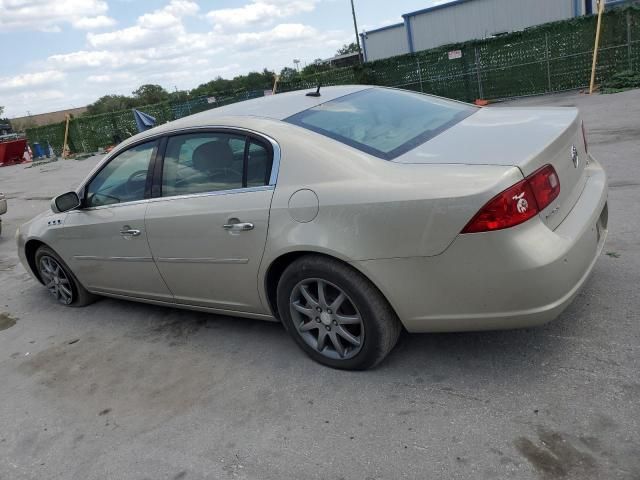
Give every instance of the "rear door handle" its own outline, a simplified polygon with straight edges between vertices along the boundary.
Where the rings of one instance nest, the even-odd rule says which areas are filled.
[[[127,225],[126,224],[120,232],[120,234],[124,237],[136,237],[140,235],[141,231],[137,229],[133,229],[129,226]]]
[[[254,225],[255,224],[246,222],[247,223],[231,223],[223,225],[223,229],[234,232],[247,231],[254,229]]]

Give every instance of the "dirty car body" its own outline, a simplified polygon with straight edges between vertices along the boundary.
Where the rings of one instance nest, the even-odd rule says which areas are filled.
[[[92,294],[267,320],[280,319],[302,347],[318,361],[339,368],[366,368],[378,362],[395,343],[395,338],[382,345],[378,336],[397,337],[398,327],[388,331],[387,322],[414,332],[444,332],[528,327],[552,320],[572,301],[592,269],[607,236],[607,175],[589,153],[578,110],[571,108],[482,108],[407,91],[364,86],[324,87],[319,97],[294,92],[235,104],[183,118],[132,137],[115,148],[76,191],[80,204],[67,211],[56,206],[21,227],[17,235],[21,261],[43,283],[35,255],[38,248],[48,246],[79,284]]]

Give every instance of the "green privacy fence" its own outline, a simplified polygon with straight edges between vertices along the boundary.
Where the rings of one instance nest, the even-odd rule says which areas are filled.
[[[547,24],[495,38],[448,45],[433,49],[371,62],[361,66],[343,68],[295,78],[280,84],[279,92],[308,88],[312,88],[318,84],[331,85],[358,83],[400,87],[467,101],[515,97],[581,88],[589,85],[596,24],[596,16],[590,16]],[[640,9],[632,7],[606,12],[604,16],[597,75],[598,82],[605,80],[618,71],[640,69]],[[458,51],[462,55],[451,55],[458,58],[449,59],[449,53]]]
[[[72,119],[69,123],[68,144],[71,152],[94,152],[109,145],[115,144],[138,133],[132,110],[131,109],[90,116],[80,116]],[[158,125],[209,109],[265,95],[263,90],[254,91],[229,92],[209,97],[204,96],[181,102],[165,102],[136,108],[154,117]],[[50,142],[57,156],[61,154],[63,146],[65,129],[65,122],[27,129],[26,134],[30,144],[37,142],[44,145]]]
[[[359,83],[400,87],[466,101],[515,97],[583,88],[589,84],[596,23],[594,15],[544,25],[495,38],[456,44],[368,63],[363,66],[340,68],[294,78],[278,83],[278,93],[324,85],[335,85]],[[621,70],[640,71],[640,8],[630,7],[605,12],[596,78],[599,84]],[[91,152],[129,137],[137,132],[132,112],[127,110],[94,116],[76,118],[70,122],[69,143],[72,152]],[[157,118],[159,124],[204,110],[264,95],[263,91],[216,94],[215,101],[204,96],[181,103],[163,103],[138,108]],[[27,129],[27,136],[31,142],[51,143],[57,153],[61,153],[64,134],[64,123]],[[459,58],[450,59],[449,52],[460,51]]]

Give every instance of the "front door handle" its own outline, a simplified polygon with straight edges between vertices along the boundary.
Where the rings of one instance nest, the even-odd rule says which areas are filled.
[[[254,229],[254,225],[255,224],[246,222],[247,223],[238,222],[240,223],[231,223],[223,225],[223,229],[234,232],[247,231]]]
[[[120,232],[120,234],[124,237],[136,237],[140,235],[141,231],[137,229],[133,229],[129,226],[127,225],[126,224]]]

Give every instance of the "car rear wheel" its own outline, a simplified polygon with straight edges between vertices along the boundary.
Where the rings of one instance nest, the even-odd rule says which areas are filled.
[[[60,303],[66,306],[72,306],[76,307],[88,305],[94,301],[96,297],[87,291],[80,283],[59,256],[51,249],[45,246],[40,246],[36,252],[35,257],[35,261],[39,275],[43,283],[53,297]]]
[[[335,368],[361,370],[373,367],[385,358],[395,345],[401,330],[401,325],[394,311],[379,291],[363,275],[337,260],[322,256],[311,255],[300,258],[287,267],[280,279],[277,292],[278,310],[283,324],[299,346],[313,359],[322,364]]]

